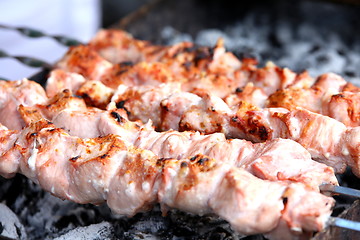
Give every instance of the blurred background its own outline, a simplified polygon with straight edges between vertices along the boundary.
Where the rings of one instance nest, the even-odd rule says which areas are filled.
[[[84,42],[88,41],[96,32],[101,26],[109,26],[122,17],[148,1],[146,0],[52,0],[12,0],[10,1],[0,0],[0,9],[3,9],[0,19],[0,24],[13,27],[28,27],[40,30],[48,34],[69,36]],[[17,32],[12,30],[0,29],[0,49],[13,56],[18,55],[32,56],[46,61],[52,63],[57,60],[66,52],[67,48],[48,38],[37,38],[33,39],[22,35]],[[35,69],[24,65],[13,59],[3,58],[0,61],[0,77],[8,79],[19,79],[30,76],[39,71],[41,69]]]
[[[307,68],[313,76],[331,71],[342,75],[351,81],[358,81],[360,76],[360,23],[359,0],[258,0],[254,1],[206,0],[68,0],[35,0],[31,1],[19,0],[11,1],[0,1],[0,9],[7,9],[0,16],[0,24],[11,26],[31,27],[49,34],[65,35],[86,42],[102,27],[113,27],[125,29],[136,37],[149,40],[161,44],[171,44],[181,41],[193,41],[202,45],[213,45],[219,37],[224,38],[226,47],[241,57],[255,57],[263,64],[270,59],[280,66],[291,68],[297,72]],[[14,31],[0,28],[0,49],[11,55],[22,55],[36,57],[52,64],[63,55],[67,49],[49,38],[29,38]],[[42,69],[27,67],[13,59],[0,57],[0,77],[8,79],[18,79],[31,76]]]

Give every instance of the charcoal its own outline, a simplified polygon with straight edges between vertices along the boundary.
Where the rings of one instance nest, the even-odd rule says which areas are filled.
[[[135,232],[141,232],[158,233],[166,230],[167,226],[165,219],[160,216],[150,216],[149,218],[140,220],[132,226],[131,230]]]
[[[25,228],[22,223],[21,224],[16,214],[9,208],[4,204],[0,203],[0,239],[2,238],[17,239],[27,239],[27,235],[25,229]]]
[[[96,240],[100,240],[113,239],[114,237],[113,228],[111,224],[107,222],[101,222],[103,223],[93,224],[88,226],[82,227],[78,227],[58,237],[54,238],[54,240],[58,240],[77,239]]]
[[[1,177],[0,178],[0,186],[1,184],[0,193],[0,199],[5,199],[9,198],[8,193],[10,192],[9,189],[11,188],[13,181],[9,180],[10,179],[5,179]]]

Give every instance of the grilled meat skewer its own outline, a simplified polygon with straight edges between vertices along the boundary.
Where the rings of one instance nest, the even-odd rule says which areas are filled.
[[[277,138],[293,139],[309,150],[313,158],[335,168],[336,172],[342,173],[347,165],[351,166],[355,174],[359,176],[358,151],[357,128],[351,128],[331,118],[302,109],[295,109],[291,111],[283,108],[267,108],[261,109],[241,101],[237,107],[230,108],[224,101],[217,97],[209,94],[202,94],[202,98],[197,95],[181,91],[180,87],[175,84],[169,84],[156,87],[132,87],[120,86],[111,99],[116,102],[116,106],[126,109],[131,120],[140,120],[145,122],[151,119],[156,127],[162,131],[170,129],[181,130],[194,130],[206,133],[222,132],[229,138],[239,138],[259,142]]]
[[[281,108],[273,108],[257,109],[245,103],[242,103],[235,114],[222,111],[211,111],[203,107],[195,107],[185,113],[180,123],[183,129],[189,129],[211,133],[214,128],[211,124],[205,125],[196,124],[203,119],[195,119],[201,114],[205,114],[209,122],[221,119],[221,126],[224,126],[220,131],[224,132],[228,137],[243,138],[256,142],[260,142],[276,138],[282,138],[294,140],[299,143],[311,153],[313,159],[333,167],[337,173],[342,173],[347,165],[351,167],[355,175],[360,176],[359,153],[358,148],[359,144],[358,135],[359,127],[352,128],[348,128],[343,124],[329,117],[314,113],[301,108],[291,111]]]
[[[300,181],[315,189],[322,183],[337,184],[334,174],[333,169],[322,164],[314,162],[308,152],[298,144],[289,140],[275,139],[266,143],[256,144],[243,140],[235,139],[227,141],[222,133],[204,135],[194,132],[185,132],[169,131],[160,133],[155,131],[150,125],[143,125],[127,120],[124,110],[114,110],[104,111],[94,108],[87,108],[83,100],[72,96],[70,92],[64,91],[44,105],[37,105],[33,107],[20,106],[19,111],[25,123],[30,123],[39,120],[44,116],[57,126],[63,128],[72,135],[84,138],[90,138],[112,134],[120,135],[123,140],[138,147],[152,151],[160,157],[180,159],[198,154],[205,154],[221,161],[225,161],[243,167],[260,178],[272,180]]]
[[[282,69],[270,63],[263,68],[257,69],[255,59],[244,59],[241,63],[232,53],[226,52],[221,39],[214,48],[198,47],[186,42],[171,46],[155,46],[132,38],[124,32],[113,30],[99,32],[92,42],[87,45],[82,45],[70,48],[67,54],[57,63],[56,68],[67,71],[81,74],[88,80],[102,81],[107,86],[115,88],[120,84],[158,84],[162,82],[178,81],[183,83],[182,90],[187,91],[201,88],[223,98],[243,87],[246,83],[251,82],[257,87],[262,88],[265,94],[269,95],[278,89],[282,89],[290,85],[307,86],[314,81],[309,77],[299,77],[288,69]],[[112,56],[107,55],[112,50]],[[100,55],[107,56],[107,60]],[[71,89],[74,93],[77,89]]]
[[[335,177],[331,175],[333,172],[321,165],[312,167],[309,167],[313,164],[305,150],[289,141],[275,140],[265,145],[272,147],[264,147],[264,145],[258,144],[253,145],[245,141],[236,140],[228,141],[220,134],[215,134],[212,136],[203,136],[189,132],[180,134],[174,131],[159,133],[154,132],[152,128],[144,127],[140,129],[139,123],[133,123],[128,121],[115,111],[105,113],[97,109],[87,108],[83,100],[72,96],[68,91],[67,90],[50,100],[44,105],[37,105],[38,109],[41,113],[34,119],[44,116],[58,125],[68,130],[71,134],[83,137],[94,137],[111,133],[115,133],[121,136],[131,143],[153,151],[161,157],[167,157],[180,158],[188,156],[192,154],[204,153],[218,159],[229,159],[229,161],[236,162],[238,166],[244,166],[251,172],[262,178],[274,180],[279,179],[283,180],[288,179],[292,181],[302,181],[316,188],[321,184],[327,182],[331,184],[336,183]],[[20,109],[21,114],[24,118],[25,122],[29,122],[34,118],[34,114],[37,110],[27,110],[23,105]],[[265,149],[269,158],[263,158],[262,162],[252,162],[251,156],[255,156]],[[247,149],[239,152],[235,151],[234,155],[229,157],[229,152],[223,153],[220,149],[224,149],[228,148],[230,152],[236,148]],[[178,141],[183,143],[189,149],[175,147]],[[308,170],[298,172],[297,165],[304,164],[303,168]],[[283,156],[275,161],[272,160],[276,155]],[[320,177],[310,177],[313,172],[318,174]],[[174,139],[174,141],[167,140],[163,143],[164,139]],[[122,122],[120,127],[116,120]],[[79,126],[79,119],[83,123]],[[277,162],[282,168],[276,166]],[[192,141],[195,145],[190,145]],[[93,129],[89,132],[87,129]],[[211,148],[206,146],[214,146]]]
[[[283,107],[292,110],[296,109],[297,107],[301,107],[313,112],[325,115],[333,118],[341,122],[350,127],[356,127],[360,125],[358,106],[360,101],[359,88],[354,86],[350,83],[348,83],[342,78],[334,74],[326,74],[319,77],[313,86],[309,88],[301,88],[291,87],[286,89],[282,89],[277,91],[269,97],[267,107]]]
[[[357,110],[357,105],[359,101],[358,89],[339,76],[334,74],[324,74],[318,77],[313,85],[310,85],[310,80],[306,77],[299,76],[297,80],[291,80],[292,84],[281,86],[275,85],[269,90],[265,90],[276,77],[272,76],[274,71],[272,65],[266,67],[267,70],[259,69],[251,70],[252,74],[263,71],[266,73],[257,75],[259,79],[249,76],[249,74],[242,74],[245,76],[235,80],[221,75],[205,74],[191,78],[187,78],[188,80],[173,73],[162,63],[149,63],[141,62],[125,70],[117,69],[114,74],[110,74],[100,81],[111,87],[110,89],[103,88],[102,91],[106,93],[101,102],[88,102],[97,107],[104,108],[112,93],[111,88],[117,88],[121,83],[130,86],[142,86],[147,85],[154,86],[158,86],[163,83],[170,83],[179,82],[183,91],[205,91],[224,99],[229,106],[235,106],[241,101],[247,101],[259,107],[284,107],[292,111],[297,107],[302,107],[313,112],[329,116],[343,123],[347,126],[354,127],[359,125],[359,114]],[[54,92],[62,89],[66,82],[75,77],[64,77],[66,74],[60,70],[55,70],[49,79],[48,88],[49,95],[53,96]],[[73,91],[77,91],[81,87],[77,84],[73,85],[67,84]],[[80,91],[79,94],[87,99],[88,96],[86,91]],[[86,82],[90,79],[99,80],[99,78],[94,78],[88,75]],[[65,67],[61,67],[67,70],[79,72],[71,68]],[[285,78],[289,78],[286,74],[281,74]],[[94,90],[90,89],[90,93],[94,93]],[[61,61],[60,64],[66,64]]]
[[[85,79],[90,80],[100,81],[110,88],[116,89],[119,84],[138,85],[158,85],[165,82],[182,82],[184,90],[188,91],[199,88],[200,85],[202,89],[210,90],[219,96],[224,97],[233,92],[241,83],[231,78],[221,75],[219,76],[212,73],[197,73],[188,78],[174,72],[163,62],[140,62],[131,66],[123,64],[117,65],[112,65],[104,59],[96,60],[98,57],[91,56],[96,54],[96,52],[88,53],[92,50],[85,46],[78,46],[78,47],[70,49],[70,52],[57,64],[57,68],[66,72],[69,72],[81,74]],[[61,83],[56,83],[60,81],[53,77],[56,81],[49,81],[49,89],[56,89],[51,84],[61,87]],[[72,89],[74,92],[78,89],[74,88]],[[63,89],[57,89],[57,91],[61,91]],[[221,84],[222,88],[218,88]]]
[[[118,136],[112,135],[90,139],[83,139],[69,135],[63,129],[57,128],[51,123],[43,119],[29,125],[20,132],[7,130],[3,126],[0,131],[2,142],[0,161],[0,171],[3,176],[11,177],[17,172],[23,174],[42,186],[46,190],[59,197],[81,203],[88,203],[99,204],[106,201],[110,208],[117,213],[131,216],[140,211],[146,210],[158,200],[163,206],[176,208],[198,214],[215,213],[227,220],[237,232],[247,234],[268,233],[275,229],[280,221],[286,222],[288,230],[295,233],[319,231],[326,227],[326,222],[330,215],[334,200],[308,188],[300,183],[273,182],[261,180],[245,171],[230,164],[221,163],[203,155],[196,155],[190,158],[178,160],[174,159],[160,159],[150,151],[140,149],[132,146],[125,142]]]
[[[134,85],[158,85],[165,82],[181,82],[183,91],[195,91],[199,89],[204,90],[224,99],[228,105],[232,106],[242,101],[249,101],[259,107],[284,107],[292,110],[298,106],[305,108],[311,111],[329,116],[338,120],[351,127],[359,125],[359,114],[356,109],[359,100],[358,93],[359,89],[335,74],[324,74],[315,79],[311,78],[306,72],[298,74],[293,73],[288,69],[282,69],[270,63],[265,68],[256,68],[256,61],[246,59],[239,61],[233,54],[226,52],[221,40],[214,48],[196,47],[191,43],[182,43],[172,46],[158,46],[152,45],[148,42],[135,39],[125,32],[114,30],[104,30],[99,32],[89,44],[71,48],[65,57],[58,63],[57,67],[64,70],[81,74],[88,80],[94,80],[101,81],[111,88],[116,88],[119,84]],[[50,97],[54,94],[55,85],[59,88],[62,84],[60,79],[54,77],[58,83],[49,80]],[[76,91],[77,87],[73,85],[72,91]],[[63,89],[57,88],[57,92]],[[309,97],[313,101],[308,101]]]

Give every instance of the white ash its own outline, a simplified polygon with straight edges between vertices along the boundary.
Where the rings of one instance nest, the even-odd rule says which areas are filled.
[[[74,229],[59,237],[53,239],[56,240],[64,240],[73,239],[94,240],[108,240],[113,239],[113,228],[111,224],[107,222],[103,222],[98,224],[94,224],[84,227],[79,227]]]
[[[19,220],[17,216],[13,213],[11,209],[9,209],[6,205],[1,203],[0,206],[0,239],[7,239],[5,238],[12,239],[27,239],[27,235],[25,229],[23,225]]]
[[[18,210],[21,218],[27,220],[25,221],[32,224],[27,225],[27,230],[32,236],[36,236],[37,234],[41,234],[37,229],[41,228],[45,231],[50,232],[54,230],[54,226],[59,220],[65,216],[72,215],[76,217],[79,211],[79,209],[75,203],[68,201],[64,201],[47,193],[42,193],[38,200],[42,201],[34,201],[28,202],[28,196],[24,194],[19,196],[16,200],[14,205],[16,210]],[[41,192],[41,189],[37,186],[33,186],[30,182],[29,184],[33,191],[37,191]],[[87,214],[92,214],[91,209]],[[24,205],[31,205],[28,207],[24,207]],[[81,219],[78,217],[79,221],[81,224]]]

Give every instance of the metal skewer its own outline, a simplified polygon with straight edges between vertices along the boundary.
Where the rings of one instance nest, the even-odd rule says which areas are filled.
[[[360,198],[360,190],[358,190],[350,188],[339,186],[337,186],[329,184],[323,184],[319,186],[321,192],[329,192],[331,193],[344,195],[353,197],[358,198]]]
[[[14,56],[10,55],[4,51],[2,50],[0,50],[0,58],[12,58],[30,67],[41,68],[51,69],[52,67],[52,65],[42,60],[30,57],[22,56]]]
[[[50,35],[38,30],[30,28],[24,27],[13,27],[0,24],[0,28],[5,29],[15,30],[24,35],[28,37],[35,38],[44,37],[48,37],[53,39],[63,45],[66,46],[71,47],[69,46],[74,46],[82,44],[80,41],[67,37],[59,35]]]
[[[360,222],[358,222],[341,218],[335,217],[330,217],[328,223],[329,226],[333,226],[343,228],[352,230],[360,232]]]

